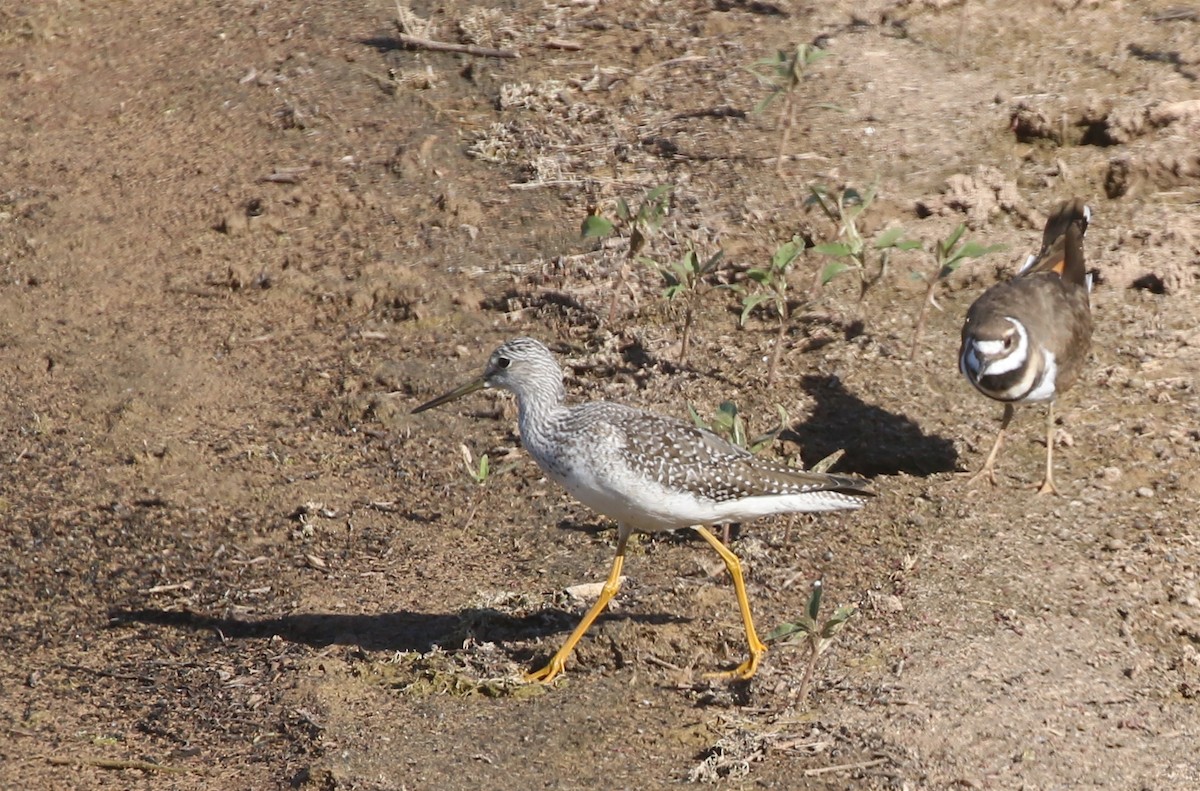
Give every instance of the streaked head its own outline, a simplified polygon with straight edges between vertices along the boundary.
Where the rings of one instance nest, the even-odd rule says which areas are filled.
[[[439,406],[481,389],[496,388],[507,390],[521,397],[535,390],[550,389],[551,393],[562,394],[562,373],[552,354],[544,344],[532,338],[518,337],[505,342],[492,353],[481,376],[414,409],[413,414]]]

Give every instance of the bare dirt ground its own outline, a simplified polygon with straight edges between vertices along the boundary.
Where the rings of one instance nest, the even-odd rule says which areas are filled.
[[[733,788],[1200,788],[1200,440],[1198,408],[1200,33],[1197,11],[1174,2],[798,2],[570,0],[409,5],[408,32],[439,41],[519,51],[514,59],[402,47],[394,4],[152,0],[138,3],[17,0],[0,6],[0,607],[0,788],[657,788],[709,781]],[[778,646],[750,684],[713,683],[702,674],[740,661],[745,650],[731,588],[715,555],[691,535],[645,537],[632,549],[618,606],[585,637],[563,680],[546,689],[513,681],[555,649],[585,607],[563,590],[604,577],[614,550],[612,526],[549,484],[519,447],[511,401],[486,394],[414,417],[415,404],[477,374],[493,345],[517,333],[539,336],[561,355],[573,397],[619,399],[683,417],[733,399],[758,431],[784,406],[791,428],[766,452],[811,463],[844,448],[839,470],[869,475],[880,496],[859,513],[763,520],[732,533],[763,631],[800,615],[812,579],[824,578],[828,604],[860,608],[819,665],[810,700],[798,700],[802,653]],[[1095,348],[1084,378],[1059,405],[1058,499],[1033,496],[1043,454],[1041,409],[1020,409],[996,487],[967,488],[960,473],[980,465],[1001,414],[957,375],[955,356],[965,307],[1036,248],[1045,211],[1076,193],[1096,210],[1086,252],[1097,271]],[[902,252],[861,304],[851,275],[805,298],[823,257],[805,252],[790,275],[794,302],[776,383],[764,384],[776,321],[764,306],[739,327],[739,294],[714,286],[700,300],[687,361],[677,365],[681,316],[652,267],[637,263],[608,318],[629,235],[582,241],[581,221],[672,184],[671,212],[640,252],[657,261],[726,253],[707,285],[740,284],[788,238],[830,242],[837,229],[804,201],[811,186],[871,186],[879,196],[863,217],[868,238],[893,225],[930,245],[965,219],[972,239],[1007,247],[951,276],[914,361],[907,354],[929,252]],[[802,42],[826,49],[795,90],[796,122],[780,162],[780,102],[753,113],[768,90],[749,67]],[[467,475],[460,445],[494,463],[485,485]]]

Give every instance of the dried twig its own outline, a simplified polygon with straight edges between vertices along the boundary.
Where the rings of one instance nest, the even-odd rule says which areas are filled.
[[[279,169],[259,179],[260,182],[294,184],[299,182],[303,174],[311,169],[306,166],[300,166],[291,168]]]
[[[482,47],[474,45],[443,42],[414,36],[398,31],[396,38],[403,45],[411,48],[442,52],[452,52],[484,57],[509,58],[514,59],[521,57],[517,51]]]
[[[133,760],[123,760],[87,757],[61,757],[49,756],[45,759],[52,765],[58,766],[81,765],[92,766],[103,769],[117,770],[134,769],[149,772],[155,771],[179,774],[189,772],[186,768],[157,764],[145,761]]]
[[[885,763],[890,759],[886,758],[878,758],[872,760],[845,764],[835,765],[804,770],[803,774],[806,776],[815,776],[832,772],[849,771],[874,767]]]

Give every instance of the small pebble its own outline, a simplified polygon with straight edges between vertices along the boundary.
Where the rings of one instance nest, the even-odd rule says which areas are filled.
[[[1137,489],[1136,492],[1137,496],[1145,498],[1152,498],[1154,495],[1154,490],[1148,486],[1144,486]]]

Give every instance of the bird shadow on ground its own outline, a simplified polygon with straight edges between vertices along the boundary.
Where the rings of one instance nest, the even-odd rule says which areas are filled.
[[[802,387],[816,402],[811,418],[786,430],[780,437],[800,444],[806,468],[842,448],[846,453],[834,467],[834,471],[849,472],[867,476],[905,474],[921,477],[956,470],[957,454],[952,439],[927,433],[912,419],[866,402],[846,389],[836,377],[813,375],[802,377]]]
[[[611,538],[609,542],[615,554],[617,527],[613,521],[601,518],[582,522],[578,519],[564,518],[559,520],[556,526],[559,530],[582,533],[598,541],[608,541],[606,534]],[[689,528],[642,533],[635,532],[633,542],[644,542],[644,546],[658,543],[667,546],[688,546],[697,545],[705,547],[707,552],[711,552],[706,543],[695,531]],[[731,524],[731,533],[735,536],[740,533],[740,524]],[[627,562],[637,562],[636,556],[632,561],[627,558]],[[717,532],[722,532],[719,526]]]
[[[268,639],[276,635],[289,641],[319,648],[334,645],[356,646],[364,650],[425,653],[437,646],[449,649],[461,645],[468,636],[494,642],[531,640],[567,632],[579,621],[579,614],[556,607],[542,609],[523,616],[515,616],[493,608],[465,608],[457,613],[426,613],[403,611],[378,614],[350,614],[308,613],[260,619],[243,619],[155,609],[115,609],[109,612],[109,628],[128,627],[135,624],[162,626],[197,632],[210,632],[222,640],[241,639]],[[621,613],[605,615],[597,622],[625,620],[658,624],[688,620],[664,614],[641,615]],[[513,656],[526,657],[540,650],[530,647],[513,647]]]

